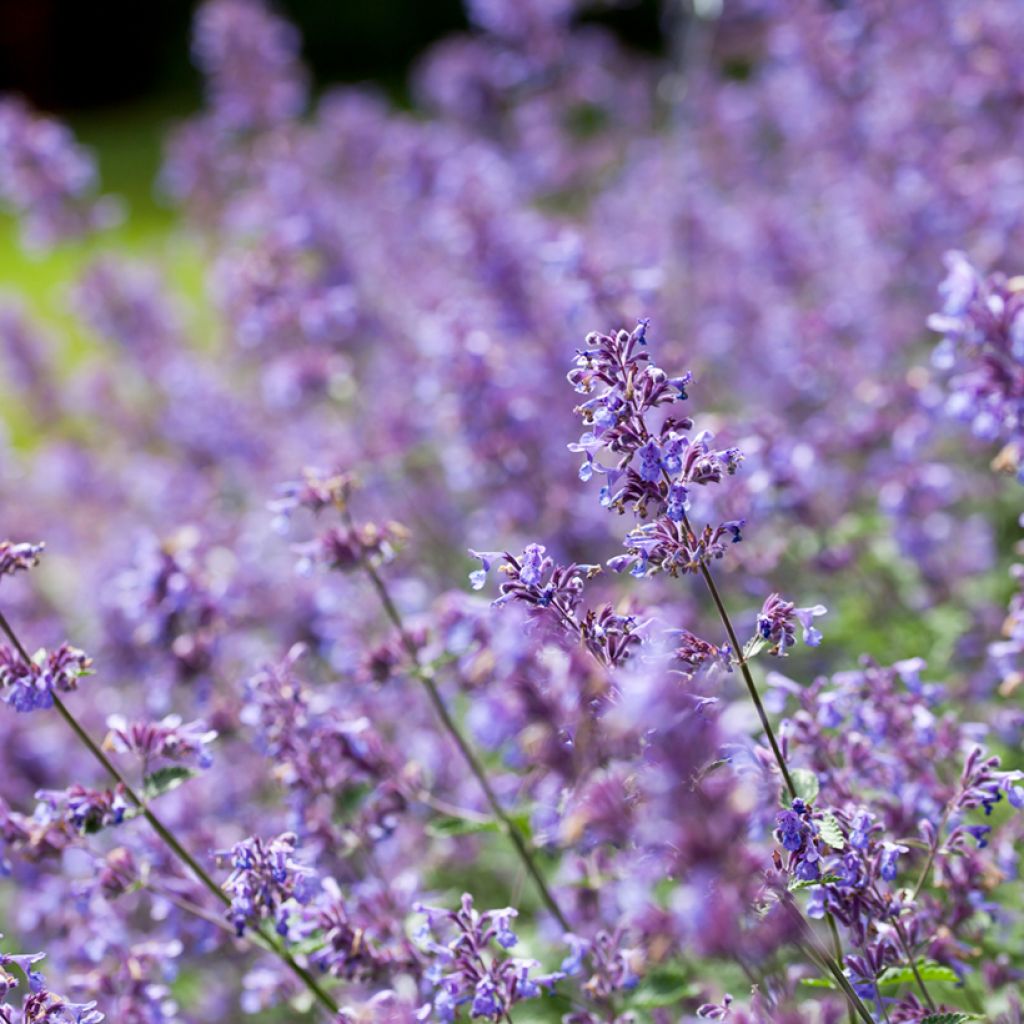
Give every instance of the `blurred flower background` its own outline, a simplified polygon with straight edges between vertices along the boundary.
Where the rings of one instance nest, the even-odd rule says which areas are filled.
[[[1019,1019],[1022,927],[1017,862],[1024,601],[1018,551],[1024,462],[1024,22],[1013,0],[487,0],[106,5],[0,3],[0,452],[0,598],[9,632],[0,669],[0,1021],[8,949],[46,950],[47,989],[13,1021],[205,1022],[237,1020],[406,1020],[739,1021]],[[747,679],[749,660],[790,655],[784,668]],[[187,856],[143,820],[152,805]],[[75,741],[64,708],[103,750]]]

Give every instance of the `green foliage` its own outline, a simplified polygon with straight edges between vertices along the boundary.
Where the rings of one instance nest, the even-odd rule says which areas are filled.
[[[796,796],[809,804],[814,802],[820,790],[819,781],[815,773],[806,769],[796,769],[789,772],[796,789]]]
[[[929,960],[918,960],[915,965],[921,980],[956,983],[959,979],[955,972],[948,967]],[[906,984],[914,984],[916,980],[913,969],[909,966],[888,968],[877,981],[880,988],[890,988]]]
[[[628,1001],[631,1009],[648,1010],[674,1006],[686,998],[695,997],[699,991],[687,975],[682,966],[677,964],[660,967],[647,974],[636,987]]]
[[[175,789],[197,774],[196,770],[180,765],[174,765],[161,768],[145,777],[143,784],[143,795],[147,802]]]
[[[821,837],[828,845],[837,850],[842,850],[846,847],[839,822],[831,812],[826,812],[822,819],[818,822],[819,830]]]
[[[426,827],[426,832],[433,837],[450,837],[500,831],[499,823],[491,819],[485,820],[478,820],[454,816],[445,816],[432,819]]]

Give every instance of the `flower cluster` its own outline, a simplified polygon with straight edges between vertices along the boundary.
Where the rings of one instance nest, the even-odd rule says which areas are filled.
[[[80,679],[90,673],[92,661],[84,652],[65,643],[54,651],[38,650],[27,663],[19,652],[8,646],[0,646],[0,697],[18,712],[30,712],[53,707],[54,694],[66,694],[76,690]]]
[[[0,316],[0,498],[6,537],[45,536],[61,556],[36,589],[7,583],[39,558],[37,545],[0,544],[3,699],[25,710],[48,705],[89,666],[80,651],[15,657],[76,635],[104,668],[102,682],[54,715],[0,715],[0,906],[77,1000],[97,1000],[109,1019],[153,1024],[305,1016],[354,1024],[541,1017],[577,1024],[716,1018],[751,1024],[901,1023],[973,1013],[1014,1024],[1024,972],[1019,889],[1024,602],[1017,592],[1005,621],[1003,560],[1019,509],[946,414],[967,418],[1002,470],[1021,472],[1023,163],[1019,149],[1024,24],[1011,3],[907,0],[902,5],[744,1],[667,4],[658,46],[625,47],[637,15],[602,0],[465,0],[467,29],[432,44],[410,71],[407,103],[366,87],[311,90],[296,32],[266,0],[202,0],[192,43],[206,102],[171,138],[160,179],[189,245],[11,264],[9,279],[34,281]],[[88,232],[108,219],[92,159],[59,124],[0,98],[0,196],[36,246]],[[650,326],[589,336],[566,383],[567,339],[643,309],[664,334],[654,364]],[[431,940],[418,946],[407,925],[419,901],[448,905],[454,883],[497,911],[429,911]],[[0,1018],[63,1024],[95,1015],[42,992]],[[915,364],[943,253],[956,247],[933,326],[944,337],[931,370]],[[818,644],[823,607],[839,611],[824,646],[788,679],[754,659]],[[659,367],[689,367],[710,397],[698,425],[685,415],[692,378]],[[626,547],[605,551],[609,508],[625,514]],[[211,896],[226,875],[230,923],[210,916]],[[297,542],[301,569],[361,570],[295,574],[278,530]],[[459,585],[467,547],[479,558],[471,592]],[[477,594],[497,568],[500,613]]]
[[[803,628],[803,641],[810,646],[818,646],[822,640],[822,633],[813,626],[813,619],[826,614],[828,610],[822,605],[798,608],[775,592],[766,599],[758,615],[756,626],[758,638],[769,646],[769,653],[776,656],[785,656],[787,649],[795,644],[795,628],[797,623]]]
[[[44,953],[28,954],[13,954],[0,951],[0,1020],[7,1024],[101,1024],[107,1018],[96,1009],[96,1002],[74,1003],[48,990],[44,976],[34,966],[46,957]],[[28,981],[29,992],[24,997],[20,1010],[11,1003],[11,995],[21,985],[18,977],[9,971],[12,966]]]
[[[469,575],[473,590],[482,590],[491,566],[499,562],[499,572],[507,578],[500,585],[500,595],[494,605],[518,602],[529,608],[534,615],[552,624],[556,630],[579,642],[603,663],[611,666],[623,664],[642,640],[637,616],[618,614],[610,604],[580,612],[586,583],[602,572],[601,565],[558,565],[541,544],[530,544],[518,558],[507,552],[469,552],[473,557],[480,560],[482,567]]]
[[[43,790],[36,794],[38,802],[35,815],[35,820],[46,827],[58,822],[67,824],[72,830],[82,833],[91,834],[106,828],[121,824],[129,813],[130,807],[123,785],[119,784],[114,789],[94,790],[77,783],[62,791]]]
[[[944,336],[933,356],[934,367],[950,376],[947,409],[953,416],[969,422],[975,435],[987,441],[1001,441],[1005,446],[996,467],[1016,472],[1024,482],[1024,278],[994,274],[983,278],[963,253],[954,251],[946,255],[948,274],[941,286],[942,309],[929,318],[929,327]]]
[[[366,522],[358,525],[345,525],[327,529],[312,541],[296,545],[295,550],[299,557],[297,568],[300,574],[310,574],[317,566],[332,570],[351,571],[364,564],[383,565],[392,561],[408,537],[404,527],[396,522],[379,523]]]
[[[217,857],[220,862],[230,864],[233,870],[222,886],[232,900],[228,916],[240,937],[247,927],[258,929],[262,920],[272,919],[278,933],[285,936],[289,933],[289,917],[293,908],[309,902],[319,885],[314,871],[296,859],[297,837],[291,833],[285,833],[266,841],[259,837],[251,837],[235,845],[231,850],[218,852]]]
[[[97,176],[95,161],[87,151],[77,144],[68,129],[58,121],[35,114],[22,101],[9,97],[0,97],[0,199],[21,217],[23,241],[31,248],[45,249],[62,240],[74,238],[111,225],[119,216],[118,205],[111,200],[96,198]]]
[[[123,716],[114,715],[107,718],[108,733],[104,741],[104,748],[120,753],[133,754],[140,759],[147,773],[154,762],[161,760],[179,763],[193,763],[200,768],[208,768],[214,760],[208,746],[217,738],[217,731],[209,729],[201,720],[183,724],[179,715],[169,715],[158,722],[138,721],[129,723]]]
[[[517,912],[511,908],[481,912],[474,909],[472,896],[465,894],[457,911],[425,906],[421,908],[427,919],[423,935],[424,953],[432,960],[425,976],[435,989],[432,1002],[434,1016],[442,1022],[454,1022],[462,1007],[467,1007],[470,1018],[484,1018],[496,1021],[506,1018],[517,1002],[540,997],[544,990],[549,990],[565,975],[561,972],[542,973],[538,961],[507,956],[503,952],[518,944],[518,938],[510,926]]]
[[[269,12],[263,5],[252,0],[215,0],[203,7],[197,20],[193,48],[196,62],[206,75],[213,116],[225,128],[236,131],[254,131],[285,121],[301,112],[306,102],[306,75],[298,59],[299,39],[293,26]]]
[[[19,571],[26,571],[37,565],[44,549],[45,544],[21,543],[15,543],[3,540],[0,544],[0,577],[14,574]]]
[[[632,332],[622,330],[610,335],[590,334],[587,339],[588,348],[581,351],[568,379],[577,392],[590,397],[575,408],[590,429],[568,448],[586,456],[579,475],[586,481],[596,473],[607,478],[601,490],[601,505],[623,512],[629,506],[645,522],[626,536],[627,553],[608,563],[618,572],[627,568],[638,577],[662,571],[672,575],[697,571],[711,560],[724,554],[723,538],[740,541],[743,521],[728,521],[695,534],[688,522],[692,487],[721,482],[724,476],[734,474],[744,458],[738,448],[714,449],[710,432],[704,431],[691,438],[680,432],[693,428],[692,419],[667,416],[656,429],[648,420],[656,409],[685,400],[691,374],[673,378],[652,363],[647,346],[648,321],[642,320]],[[601,451],[618,458],[614,466],[606,466],[596,460]]]

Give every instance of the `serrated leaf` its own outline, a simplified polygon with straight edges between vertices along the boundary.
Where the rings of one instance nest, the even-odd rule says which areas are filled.
[[[831,812],[826,812],[817,823],[821,837],[830,847],[842,851],[845,847],[845,842],[839,822]]]
[[[143,792],[146,800],[151,800],[175,789],[197,774],[196,770],[180,765],[172,765],[163,767],[145,777],[143,784]]]
[[[817,879],[805,880],[795,880],[790,882],[788,889],[791,892],[798,892],[821,885],[833,883],[840,880],[840,876],[833,874],[826,874]]]
[[[931,1014],[921,1019],[920,1024],[966,1024],[966,1022],[980,1019],[977,1015],[964,1012],[959,1011],[955,1012],[951,1012]]]
[[[643,977],[629,999],[629,1007],[637,1009],[653,1009],[672,1006],[693,995],[695,991],[693,985],[682,971],[676,968],[667,967],[655,970]]]
[[[495,820],[477,820],[452,816],[444,816],[432,820],[426,827],[426,832],[436,838],[451,837],[500,831],[500,825]]]
[[[956,983],[959,979],[955,972],[948,967],[929,960],[918,960],[916,964],[917,972],[922,981],[935,981]],[[901,967],[890,967],[879,977],[878,982],[879,987],[886,988],[906,984],[914,984],[916,980],[913,969],[909,965]]]
[[[814,772],[806,769],[796,769],[791,771],[790,775],[796,790],[796,796],[808,804],[813,803],[820,790],[819,780]]]

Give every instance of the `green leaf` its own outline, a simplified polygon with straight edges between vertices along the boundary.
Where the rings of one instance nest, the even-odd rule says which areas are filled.
[[[443,816],[432,820],[426,827],[427,833],[436,838],[450,837],[500,831],[500,827],[497,821],[489,819],[480,821],[454,816]]]
[[[630,1008],[641,1009],[653,1009],[675,1005],[695,994],[694,987],[680,967],[666,967],[653,970],[641,979],[629,1000]]]
[[[789,892],[797,892],[818,886],[826,884],[834,883],[840,880],[840,876],[833,874],[826,874],[817,879],[807,880],[794,880],[789,883],[788,888]]]
[[[950,968],[930,960],[918,960],[915,966],[922,981],[935,981],[956,983],[959,979],[955,972]],[[913,971],[910,966],[888,968],[879,978],[878,983],[879,987],[886,988],[915,983],[916,979]]]
[[[743,649],[743,659],[746,661],[756,658],[767,645],[767,641],[758,634],[748,640]]]
[[[966,1024],[966,1022],[980,1019],[977,1015],[969,1013],[957,1011],[958,1012],[951,1012],[931,1014],[921,1019],[920,1024]]]
[[[826,978],[805,978],[801,980],[801,985],[808,988],[825,989],[837,989],[838,987],[834,982]]]
[[[806,769],[794,769],[790,773],[796,792],[796,796],[809,804],[813,803],[820,790],[820,784],[815,773]]]
[[[339,823],[343,824],[356,814],[363,801],[374,787],[368,783],[360,783],[348,786],[334,792],[334,817]]]
[[[193,769],[178,764],[161,768],[145,777],[143,784],[143,792],[145,800],[151,800],[177,788],[198,773]]]
[[[837,850],[844,850],[845,842],[839,822],[831,812],[826,812],[818,823],[819,832],[822,838],[828,845]]]

